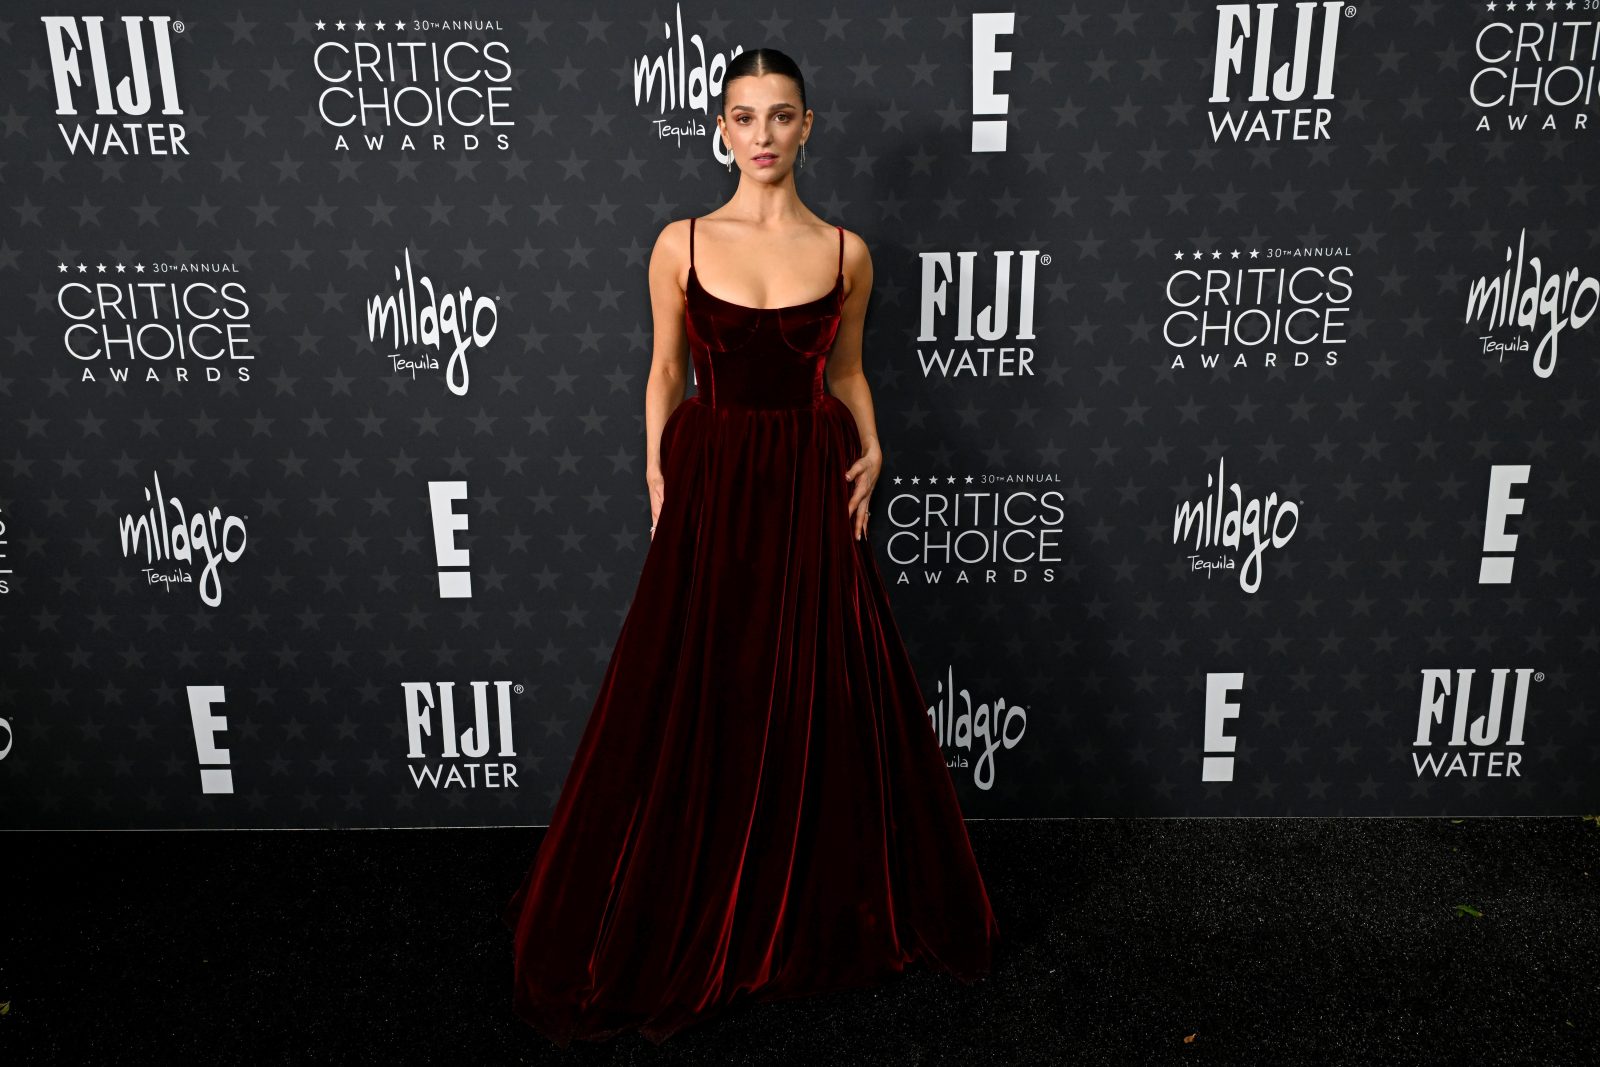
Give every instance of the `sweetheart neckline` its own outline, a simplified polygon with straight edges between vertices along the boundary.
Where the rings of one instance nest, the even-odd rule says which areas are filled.
[[[843,278],[842,270],[837,274],[834,284],[827,293],[808,301],[792,305],[770,308],[761,308],[737,303],[720,297],[706,289],[700,280],[695,266],[691,264],[689,271],[689,277],[700,290],[702,294],[718,302],[747,311],[766,313],[782,311],[790,311],[820,303],[833,297],[842,284]]]

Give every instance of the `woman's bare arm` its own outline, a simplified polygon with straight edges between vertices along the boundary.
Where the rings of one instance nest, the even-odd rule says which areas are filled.
[[[870,495],[875,485],[882,463],[871,393],[863,371],[862,347],[865,314],[873,281],[873,264],[865,242],[852,232],[846,231],[845,251],[846,297],[833,349],[828,358],[825,373],[829,391],[849,408],[854,417],[864,452],[846,472],[846,477],[853,483],[849,509],[856,538],[864,536]]]
[[[653,247],[648,268],[648,276],[653,328],[652,356],[645,397],[646,447],[646,477],[651,499],[652,529],[655,525],[664,497],[664,486],[660,463],[660,441],[662,429],[671,413],[686,396],[690,367],[685,319],[685,292],[677,279],[688,270],[688,220],[676,220],[663,228]]]

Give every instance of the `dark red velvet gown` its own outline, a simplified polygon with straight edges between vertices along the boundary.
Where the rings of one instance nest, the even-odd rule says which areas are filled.
[[[807,303],[774,309],[747,308],[706,292],[693,269],[693,221],[686,319],[698,389],[669,415],[660,440],[665,499],[635,592],[550,824],[504,917],[515,933],[515,1010],[560,1045],[637,1028],[654,1043],[740,999],[764,1001],[872,984],[918,960],[970,983],[989,971],[999,932],[919,684],[894,620],[870,540],[853,538],[845,471],[862,453],[851,410],[824,389],[824,366],[836,335],[844,297],[842,266],[832,291]]]

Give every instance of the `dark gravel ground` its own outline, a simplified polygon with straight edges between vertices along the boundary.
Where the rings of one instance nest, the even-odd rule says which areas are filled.
[[[917,968],[873,988],[768,1004],[740,1004],[657,1047],[636,1034],[559,1051],[510,1012],[510,936],[498,914],[532,856],[541,829],[6,833],[0,954],[0,1063],[299,1063],[303,1062],[901,1064],[1338,1064],[1600,1064],[1600,935],[1596,883],[1600,825],[1576,817],[1537,819],[1193,819],[986,821],[968,823],[1003,936],[994,973],[973,986]]]

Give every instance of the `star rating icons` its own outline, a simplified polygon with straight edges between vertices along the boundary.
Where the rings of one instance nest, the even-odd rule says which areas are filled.
[[[1577,11],[1580,6],[1577,0],[1525,0],[1520,5],[1512,0],[1502,3],[1495,0],[1489,0],[1484,6],[1486,11],[1492,13],[1500,10],[1510,15],[1518,10],[1530,13],[1541,11],[1551,12],[1560,11]]]

